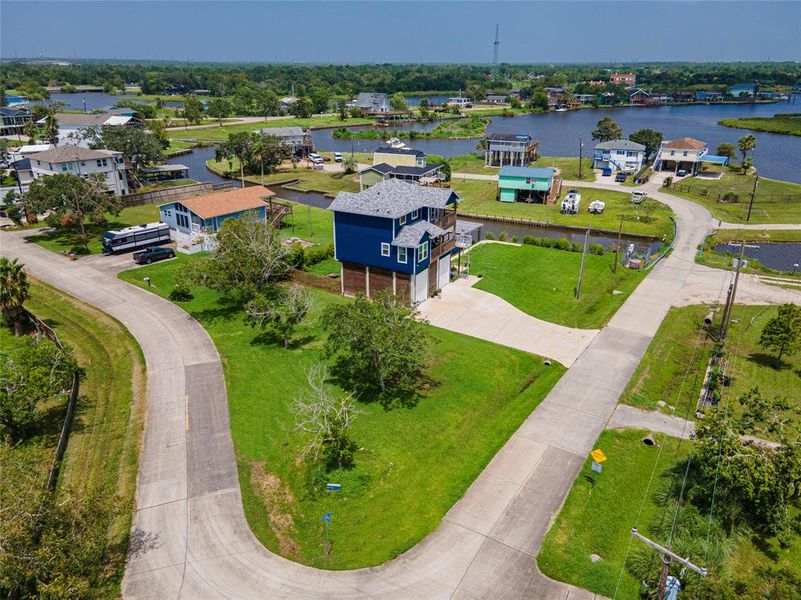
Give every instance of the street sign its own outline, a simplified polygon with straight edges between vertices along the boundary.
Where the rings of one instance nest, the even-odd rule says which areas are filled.
[[[327,483],[326,488],[329,491],[339,491],[341,488],[341,484],[333,483]]]
[[[602,471],[602,466],[600,463],[596,462],[592,462],[591,467],[592,472],[601,473]]]
[[[590,453],[590,457],[597,463],[605,462],[608,459],[600,448],[594,450]]]
[[[332,512],[331,514],[330,512],[323,515],[322,520],[323,521],[327,523],[331,523]]]

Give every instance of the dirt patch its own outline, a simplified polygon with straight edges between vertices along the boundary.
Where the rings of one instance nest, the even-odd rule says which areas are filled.
[[[266,471],[266,463],[262,461],[255,461],[250,464],[251,476],[251,484],[254,490],[264,503],[270,523],[271,528],[277,539],[280,553],[284,556],[299,557],[299,549],[293,537],[295,530],[294,520],[291,512],[295,499],[292,493],[281,481],[278,477]]]

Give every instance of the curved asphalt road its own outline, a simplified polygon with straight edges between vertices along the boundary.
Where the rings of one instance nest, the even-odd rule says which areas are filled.
[[[255,539],[244,518],[229,423],[225,388],[220,359],[212,342],[200,324],[171,302],[117,280],[107,258],[97,257],[70,262],[22,239],[24,234],[0,234],[3,255],[19,257],[37,277],[96,306],[123,322],[142,346],[148,368],[148,410],[140,466],[132,553],[126,571],[122,592],[126,598],[500,598],[592,598],[594,594],[542,577],[534,562],[544,536],[589,451],[612,414],[619,397],[668,309],[676,301],[693,266],[696,247],[713,224],[708,212],[698,205],[650,189],[648,193],[673,207],[679,226],[674,252],[646,278],[445,517],[438,529],[410,551],[380,567],[344,572],[328,572],[305,567],[271,554]]]

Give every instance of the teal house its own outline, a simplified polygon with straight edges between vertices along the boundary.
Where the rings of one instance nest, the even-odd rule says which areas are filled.
[[[551,198],[559,194],[555,184],[555,168],[542,168],[506,166],[500,169],[498,182],[499,194],[498,199],[502,202],[515,202],[519,201],[533,203],[551,203]]]

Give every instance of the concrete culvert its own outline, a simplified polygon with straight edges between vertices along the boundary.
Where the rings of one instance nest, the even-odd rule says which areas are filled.
[[[546,360],[542,363],[546,366],[551,366],[551,362],[550,360]]]
[[[647,436],[642,439],[642,443],[648,446],[655,446],[656,444],[655,440],[651,436]]]
[[[704,318],[704,324],[707,326],[711,326],[713,322],[713,318],[714,314],[713,312],[709,312]]]

